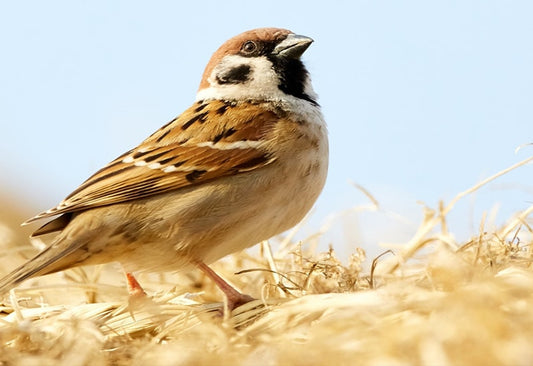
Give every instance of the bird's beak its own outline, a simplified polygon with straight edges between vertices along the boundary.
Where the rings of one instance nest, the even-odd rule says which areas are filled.
[[[290,34],[274,48],[272,54],[279,57],[298,58],[303,54],[313,41],[313,39],[305,36],[293,34]]]

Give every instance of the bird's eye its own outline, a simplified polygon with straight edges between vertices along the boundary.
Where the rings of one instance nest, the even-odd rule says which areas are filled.
[[[255,42],[251,41],[248,41],[244,43],[241,49],[244,53],[250,54],[256,51],[257,50],[257,46]]]

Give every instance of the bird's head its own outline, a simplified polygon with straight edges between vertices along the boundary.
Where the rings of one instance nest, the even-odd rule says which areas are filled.
[[[316,96],[312,88],[308,72],[300,58],[313,41],[311,38],[295,34],[289,30],[276,28],[260,28],[244,32],[228,40],[214,53],[206,67],[198,91],[197,100],[221,99],[226,100],[247,100],[270,101],[284,100],[295,98],[317,105]]]

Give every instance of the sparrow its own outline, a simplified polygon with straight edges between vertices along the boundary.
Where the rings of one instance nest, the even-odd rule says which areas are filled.
[[[197,266],[225,293],[230,310],[252,298],[236,290],[209,268],[209,264],[231,253],[242,250],[287,230],[296,225],[312,207],[325,183],[328,164],[327,128],[307,70],[300,58],[314,40],[285,29],[262,28],[247,31],[228,40],[213,54],[204,71],[194,103],[180,115],[156,131],[138,146],[126,152],[95,173],[56,206],[26,221],[23,225],[39,219],[56,217],[33,232],[32,237],[57,232],[56,236],[44,250],[0,280],[0,294],[28,279],[80,266],[120,261],[126,271],[130,292],[144,292],[133,276],[132,271],[185,271]]]

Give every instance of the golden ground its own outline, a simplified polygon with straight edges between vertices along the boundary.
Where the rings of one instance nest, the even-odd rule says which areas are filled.
[[[152,298],[129,302],[120,271],[113,265],[74,270],[29,281],[5,297],[0,312],[0,365],[355,365],[533,365],[533,233],[531,216],[533,206],[509,219],[508,224],[487,232],[482,221],[478,236],[465,243],[457,243],[446,228],[446,216],[457,200],[480,187],[482,183],[435,210],[426,209],[426,215],[414,237],[399,249],[369,260],[370,271],[363,271],[364,252],[360,249],[344,262],[337,259],[334,252],[320,253],[307,249],[309,243],[295,243],[285,239],[274,254],[266,241],[254,252],[237,254],[214,265],[215,269],[239,288],[259,299],[221,317],[219,310],[221,294],[200,272],[183,275],[141,275],[139,279]],[[13,246],[21,240],[6,227],[0,226],[0,239],[4,248],[0,266],[2,274],[21,262],[25,248]]]

